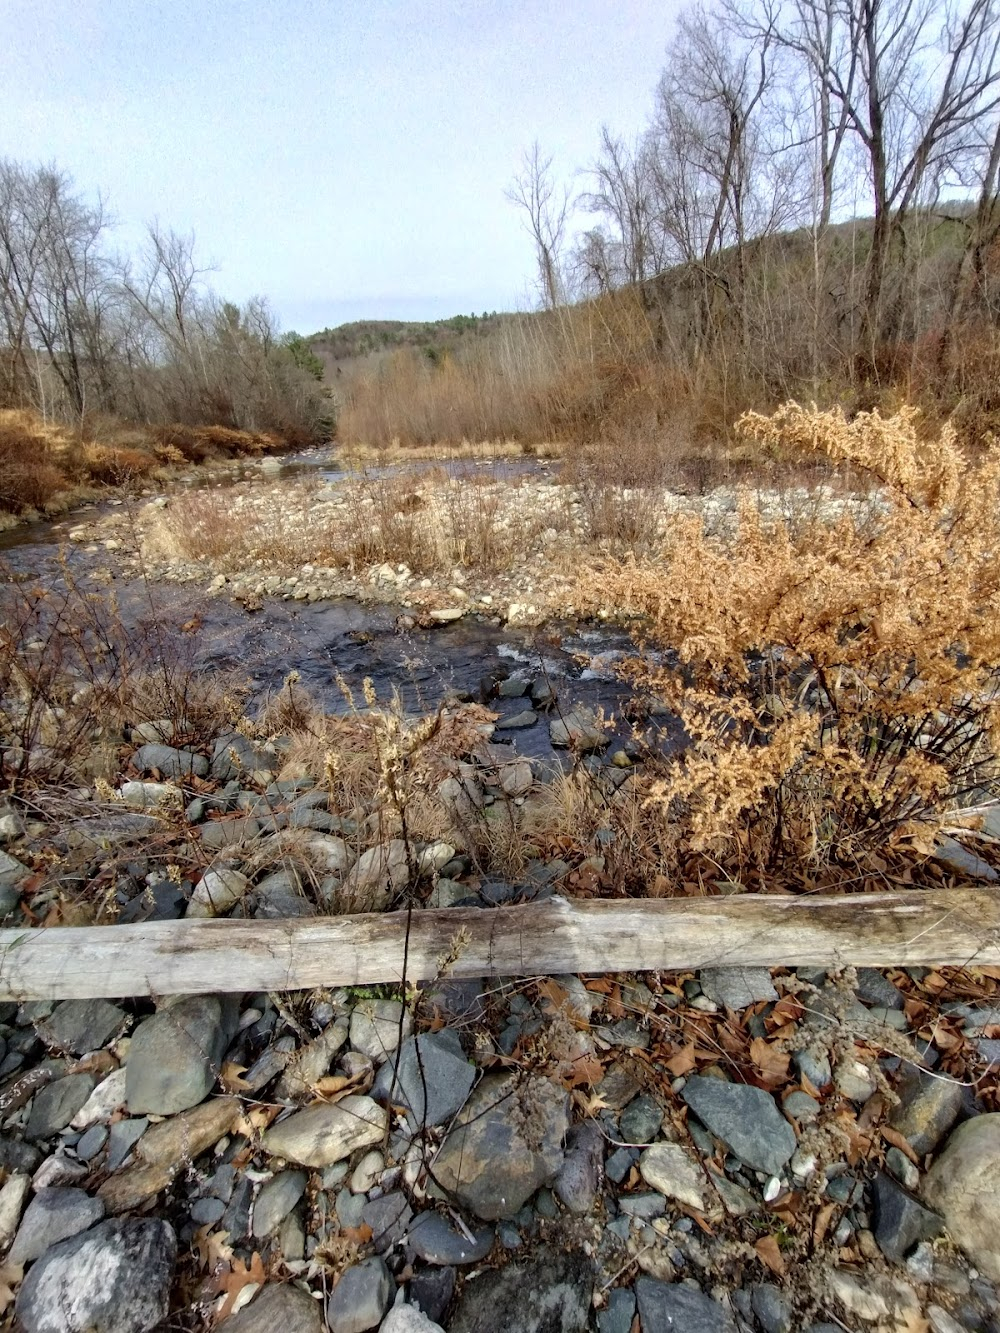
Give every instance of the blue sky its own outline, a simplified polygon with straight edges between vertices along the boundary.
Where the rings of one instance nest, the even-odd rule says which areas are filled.
[[[105,191],[126,245],[151,217],[196,235],[201,258],[218,266],[212,282],[228,298],[267,293],[284,326],[306,332],[357,317],[431,318],[528,304],[533,260],[516,211],[503,197],[523,150],[536,136],[567,176],[594,156],[602,121],[631,135],[650,109],[679,0],[498,0],[494,3],[439,0],[6,0],[0,8],[0,156],[57,163],[87,192]]]

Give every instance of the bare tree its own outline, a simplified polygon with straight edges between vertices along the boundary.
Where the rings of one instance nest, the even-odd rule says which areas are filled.
[[[522,220],[534,243],[537,264],[540,295],[546,308],[554,310],[562,298],[561,260],[571,199],[568,187],[559,187],[554,177],[551,156],[543,156],[539,143],[536,139],[531,148],[523,154],[521,169],[506,192],[507,199],[522,210]]]

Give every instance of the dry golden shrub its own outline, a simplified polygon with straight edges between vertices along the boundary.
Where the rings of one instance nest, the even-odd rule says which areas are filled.
[[[671,831],[678,857],[690,852],[801,866],[853,859],[869,850],[914,838],[925,844],[927,828],[949,808],[983,799],[994,790],[1000,705],[996,677],[1000,656],[1000,452],[991,444],[971,460],[948,427],[925,439],[917,411],[908,408],[889,418],[865,412],[854,419],[789,403],[770,418],[748,413],[736,424],[739,435],[762,446],[822,454],[878,481],[877,503],[862,511],[814,509],[804,521],[766,518],[748,492],[728,528],[710,537],[699,517],[678,519],[656,557],[596,563],[581,576],[577,603],[633,624],[647,649],[627,665],[631,676],[678,711],[689,741],[647,786],[647,818]]]

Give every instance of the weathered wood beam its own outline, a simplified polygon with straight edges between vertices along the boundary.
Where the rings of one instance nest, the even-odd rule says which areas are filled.
[[[0,930],[0,999],[52,999],[282,990],[461,977],[493,977],[688,969],[711,965],[834,966],[1000,965],[1000,889],[962,889],[806,897],[752,895],[697,899],[568,901],[560,899],[500,909],[451,908],[337,917],[282,920],[187,920],[120,926]]]

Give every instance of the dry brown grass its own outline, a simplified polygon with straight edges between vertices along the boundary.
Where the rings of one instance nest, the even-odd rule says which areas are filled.
[[[913,410],[888,418],[866,413],[854,419],[788,404],[771,418],[748,415],[739,432],[767,448],[798,449],[846,462],[876,479],[883,507],[862,520],[849,513],[795,523],[766,517],[746,493],[734,524],[713,538],[695,519],[679,521],[659,561],[604,562],[581,577],[581,603],[633,622],[648,644],[677,654],[661,666],[639,657],[630,673],[674,708],[682,718],[690,743],[646,789],[648,818],[670,834],[677,864],[694,851],[728,862],[815,867],[906,843],[924,847],[944,811],[990,793],[997,783],[996,742],[1000,729],[997,671],[1000,664],[1000,453],[992,449],[972,462],[948,427],[927,439]]]

